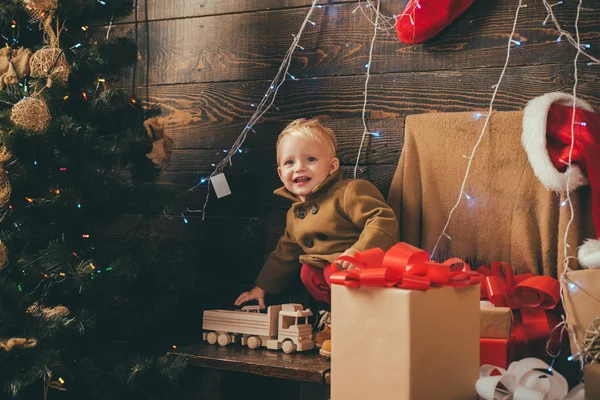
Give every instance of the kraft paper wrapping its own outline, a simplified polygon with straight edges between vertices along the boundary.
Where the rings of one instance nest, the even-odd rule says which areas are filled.
[[[600,399],[600,364],[590,365],[585,366],[584,371],[585,391],[586,399]]]
[[[590,325],[596,318],[600,317],[600,269],[587,269],[583,270],[571,271],[566,273],[565,282],[561,282],[564,299],[564,306],[567,316],[567,322],[571,328],[575,329],[578,345],[582,347],[586,331]],[[572,354],[576,354],[578,349],[571,334],[570,337]]]
[[[480,338],[504,339],[508,339],[511,333],[513,324],[513,315],[511,309],[507,307],[481,307],[480,326],[481,327],[480,334]]]
[[[435,288],[424,291],[371,287],[350,288],[340,285],[332,285],[332,335],[331,390],[332,400],[375,399],[379,400],[454,399],[467,400],[476,398],[475,385],[479,375],[479,337],[480,317],[479,306],[480,286],[476,285],[458,289],[449,287]]]

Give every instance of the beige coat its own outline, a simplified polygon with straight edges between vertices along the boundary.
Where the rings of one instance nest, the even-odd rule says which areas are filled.
[[[438,261],[453,256],[464,258],[476,267],[481,263],[500,261],[508,262],[519,272],[531,272],[555,277],[563,271],[563,240],[570,215],[570,206],[559,206],[566,198],[546,189],[536,177],[521,143],[523,112],[494,112],[475,156],[464,191],[469,197],[464,196],[451,219],[446,232],[448,237],[443,235],[434,256]],[[445,226],[448,216],[458,197],[468,161],[463,155],[469,155],[479,136],[486,118],[474,119],[472,112],[413,115],[406,118],[405,141],[400,161],[390,189],[388,202],[398,214],[401,230],[401,240],[428,251],[432,250]],[[590,215],[589,187],[581,187],[570,195],[575,212],[568,238],[568,255],[573,257],[571,268],[577,268],[576,249],[585,237],[593,237],[594,229]]]
[[[322,268],[331,263],[345,251],[350,248],[361,250],[377,247],[386,250],[398,241],[399,230],[396,216],[376,187],[368,181],[360,180],[342,180],[339,171],[330,175],[324,182],[313,189],[304,202],[283,187],[274,192],[294,202],[287,214],[285,233],[279,240],[275,250],[271,253],[256,280],[258,286],[270,293],[277,293],[282,291],[288,283],[298,276],[301,264],[307,264]]]

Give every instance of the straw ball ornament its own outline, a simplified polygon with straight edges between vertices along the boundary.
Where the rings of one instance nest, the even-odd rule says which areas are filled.
[[[11,121],[16,125],[32,131],[36,133],[43,133],[49,125],[51,118],[50,112],[44,101],[33,97],[29,97],[20,101],[14,105],[11,111]]]
[[[48,79],[47,86],[50,87],[53,79],[66,84],[70,71],[70,66],[63,52],[60,48],[50,47],[45,47],[32,54],[30,61],[30,73],[32,77],[47,77]]]
[[[58,0],[24,0],[25,7],[30,15],[32,21],[35,22],[40,20],[49,14],[53,13],[57,8],[58,4]]]
[[[600,364],[600,317],[597,317],[590,325],[586,331],[584,339],[584,348],[586,356],[586,363],[593,364]]]

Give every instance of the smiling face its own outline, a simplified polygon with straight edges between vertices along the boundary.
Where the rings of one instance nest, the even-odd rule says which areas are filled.
[[[313,188],[321,183],[332,173],[338,170],[339,166],[339,161],[327,146],[320,140],[314,140],[299,136],[287,135],[281,139],[278,148],[278,173],[280,178],[287,190],[296,195],[303,201]]]

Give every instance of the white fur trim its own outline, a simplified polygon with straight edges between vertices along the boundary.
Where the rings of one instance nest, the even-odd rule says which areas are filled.
[[[542,183],[549,189],[554,191],[563,192],[567,190],[567,183],[570,173],[569,190],[573,190],[578,187],[587,185],[588,181],[579,167],[574,165],[562,174],[554,166],[548,154],[546,146],[546,132],[547,118],[550,106],[555,103],[560,105],[573,106],[573,96],[569,94],[560,92],[552,92],[532,99],[524,109],[523,118],[523,124],[522,143],[535,174]],[[588,111],[594,111],[591,105],[577,97],[576,106]]]
[[[587,268],[600,268],[600,240],[596,239],[589,239],[584,242],[584,244],[578,248],[578,257],[579,263],[583,266]]]

